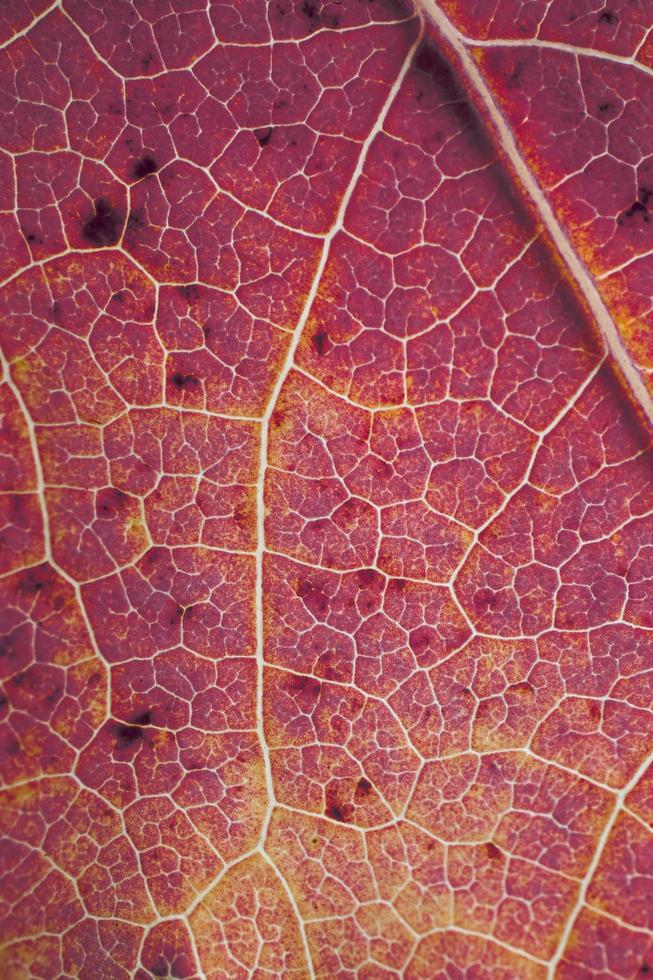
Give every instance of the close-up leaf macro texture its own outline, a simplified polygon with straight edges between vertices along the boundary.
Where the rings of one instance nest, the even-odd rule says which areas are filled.
[[[0,980],[315,980],[608,980],[653,974],[653,0],[340,0],[0,0]]]

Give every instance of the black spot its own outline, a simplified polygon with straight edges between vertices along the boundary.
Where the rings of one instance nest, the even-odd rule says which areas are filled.
[[[599,14],[598,21],[600,23],[606,23],[612,25],[618,22],[618,18],[616,14],[609,10],[604,10]]]
[[[265,146],[269,143],[273,133],[273,127],[270,127],[254,130],[254,135],[257,141],[261,147]]]
[[[170,376],[170,381],[179,391],[187,387],[193,387],[200,383],[197,377],[191,374],[184,374],[180,372],[176,372]]]
[[[372,790],[372,786],[371,782],[367,779],[363,777],[358,780],[356,792],[356,798],[366,798],[371,794]]]
[[[117,725],[116,736],[116,748],[128,748],[141,740],[144,736],[144,726],[149,725],[151,716],[150,711],[145,711],[135,717],[130,724],[122,725]]]
[[[52,581],[53,574],[47,565],[42,565],[28,570],[19,578],[18,591],[24,594],[38,594],[47,585]]]
[[[641,967],[640,968],[640,974],[647,974],[651,971],[651,967],[646,963],[643,963]]]
[[[638,193],[638,199],[627,209],[621,214],[617,220],[618,225],[622,226],[627,223],[632,224],[632,219],[640,218],[643,223],[650,224],[650,217],[648,207],[648,202],[651,197],[651,191],[647,188],[641,188]]]
[[[611,103],[609,102],[603,102],[605,103],[600,103],[598,106],[598,111],[602,113],[604,113],[608,111],[611,107]]]
[[[133,176],[139,180],[147,176],[156,172],[158,168],[156,163],[153,157],[146,154],[134,164],[133,171]]]
[[[319,697],[321,690],[321,683],[316,679],[307,675],[292,674],[287,679],[287,690],[294,693],[302,694],[306,694],[308,698],[315,700]]]
[[[326,808],[326,815],[339,822],[346,822],[346,818],[345,816],[344,809],[337,804],[333,803]]]
[[[132,724],[139,726],[144,726],[149,724],[151,720],[151,712],[148,710],[142,712],[138,715],[132,719]]]
[[[173,615],[169,619],[169,625],[173,625],[184,617],[184,607],[178,605]]]
[[[177,289],[189,304],[197,302],[199,299],[199,285],[196,283],[190,283],[177,286]]]
[[[313,335],[312,342],[316,353],[320,356],[326,352],[328,340],[328,335],[325,331],[321,331]]]
[[[309,0],[305,0],[301,8],[301,12],[310,20],[314,22],[318,19],[318,4]]]
[[[94,204],[94,213],[85,223],[82,230],[83,237],[94,245],[99,247],[115,245],[119,238],[123,224],[123,218],[107,198],[99,198]]]

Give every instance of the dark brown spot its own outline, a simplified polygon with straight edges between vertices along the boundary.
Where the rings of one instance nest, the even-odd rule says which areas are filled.
[[[321,331],[313,335],[312,342],[314,348],[319,357],[327,351],[328,335],[325,331]]]
[[[334,665],[334,660],[332,651],[326,651],[318,657],[315,667],[315,672],[321,677],[326,680],[345,680],[346,678],[343,672],[338,669],[337,665]]]
[[[82,231],[84,238],[92,244],[98,247],[112,246],[118,241],[123,227],[124,219],[108,199],[100,198],[94,202],[94,212],[87,220],[83,226]]]
[[[325,811],[326,815],[337,821],[342,822],[346,822],[344,813],[344,809],[337,804],[333,803],[328,806]]]
[[[197,302],[199,299],[199,285],[196,283],[188,283],[190,284],[179,285],[177,288],[180,293],[185,299],[190,304]]]
[[[305,675],[293,674],[288,677],[287,684],[287,688],[290,692],[304,694],[311,700],[317,700],[321,690],[321,683],[316,678]]]
[[[362,776],[358,781],[355,793],[355,802],[359,803],[368,798],[371,794],[373,790],[371,782]]]
[[[618,19],[617,15],[612,11],[608,9],[604,9],[599,15],[598,19],[599,23],[606,23],[610,25],[617,23]]]
[[[35,568],[29,569],[20,576],[18,587],[18,591],[24,594],[31,594],[38,593],[54,580],[54,574],[50,567],[46,565],[42,565]]]
[[[180,372],[176,372],[170,376],[171,383],[179,390],[189,387],[193,387],[199,384],[199,381],[197,377],[191,374],[184,374]]]
[[[254,130],[254,135],[257,141],[261,147],[265,146],[269,143],[273,133],[273,128],[274,127],[261,128]]]
[[[643,221],[647,223],[649,219],[647,206],[639,200],[637,200],[626,210],[622,214],[619,219],[619,223],[623,224],[626,220],[634,218],[638,215],[640,215]]]
[[[179,621],[184,617],[184,607],[178,605],[174,613],[170,616],[169,621],[169,625],[173,625]]]
[[[305,0],[301,8],[301,12],[311,21],[316,21],[318,18],[318,4],[309,0]]]
[[[150,711],[144,711],[135,717],[130,724],[118,725],[116,731],[116,747],[120,749],[130,747],[141,740],[145,736],[144,726],[149,725],[151,717]]]
[[[153,157],[147,154],[135,162],[133,169],[133,175],[135,179],[139,180],[156,172],[158,168],[156,163]]]

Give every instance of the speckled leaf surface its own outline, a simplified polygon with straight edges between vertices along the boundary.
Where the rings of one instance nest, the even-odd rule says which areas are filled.
[[[0,8],[0,508],[0,974],[4,980],[85,980],[333,978],[337,980],[609,980],[653,973],[653,381],[653,10],[647,0],[425,0],[415,9],[402,0],[14,0]]]

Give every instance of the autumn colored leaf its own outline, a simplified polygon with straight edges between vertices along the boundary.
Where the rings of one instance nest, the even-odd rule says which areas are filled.
[[[286,0],[13,0],[0,6],[0,482],[0,979],[85,980],[324,978],[336,980],[605,980],[653,974],[653,7],[645,0]]]

